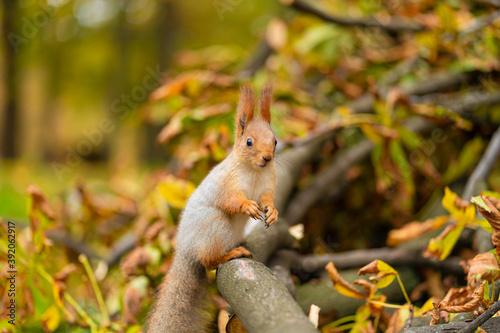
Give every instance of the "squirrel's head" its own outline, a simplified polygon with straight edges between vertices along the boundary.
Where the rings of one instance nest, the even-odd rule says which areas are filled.
[[[269,165],[273,164],[274,160],[277,141],[270,127],[271,116],[270,107],[272,99],[272,85],[268,83],[261,90],[259,100],[258,117],[254,118],[255,96],[253,88],[247,85],[242,86],[240,90],[240,100],[237,108],[236,123],[236,135],[234,147],[234,151],[238,158],[249,163],[255,168],[264,168]]]

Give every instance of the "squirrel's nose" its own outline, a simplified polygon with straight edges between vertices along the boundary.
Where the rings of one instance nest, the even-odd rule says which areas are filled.
[[[263,156],[262,159],[263,157],[264,161],[268,162],[271,161],[272,157],[273,156]]]

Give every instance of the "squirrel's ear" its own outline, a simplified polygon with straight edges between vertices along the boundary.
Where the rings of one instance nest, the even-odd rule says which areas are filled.
[[[271,122],[271,115],[270,108],[272,100],[273,90],[272,84],[270,83],[266,83],[260,92],[259,107],[259,114],[261,119],[269,123]]]
[[[237,111],[236,119],[237,137],[242,136],[246,125],[252,120],[254,115],[255,101],[255,96],[253,88],[249,85],[242,85],[240,89],[240,96]]]

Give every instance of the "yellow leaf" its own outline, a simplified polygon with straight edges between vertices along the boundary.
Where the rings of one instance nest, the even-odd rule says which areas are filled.
[[[471,202],[482,208],[488,212],[491,212],[490,208],[488,207],[484,201],[481,196],[471,197]]]
[[[475,221],[476,211],[475,206],[471,204],[466,202],[460,198],[459,198],[457,194],[453,192],[447,187],[445,189],[445,194],[442,200],[442,205],[457,221],[461,221],[469,223]]]
[[[41,319],[42,324],[45,332],[54,332],[58,327],[60,323],[60,313],[58,307],[54,304],[53,304],[42,314]]]
[[[334,288],[341,294],[345,296],[359,299],[363,299],[366,297],[362,293],[351,284],[344,280],[340,275],[334,265],[333,262],[329,262],[326,268],[328,274],[334,285]]]
[[[379,273],[374,277],[375,283],[378,289],[384,288],[391,284],[392,282],[395,278],[397,273],[391,266],[384,262],[380,260],[378,260],[377,265],[378,270],[379,268]]]
[[[449,219],[449,215],[445,215],[429,219],[423,222],[415,221],[406,224],[400,229],[395,229],[390,231],[388,235],[387,244],[389,246],[395,246],[401,243],[409,240],[414,239],[439,228],[445,224]]]
[[[359,126],[365,136],[370,140],[375,143],[379,143],[378,144],[382,143],[382,136],[374,130],[372,126],[364,124]]]
[[[186,202],[189,197],[195,189],[195,185],[190,182],[176,177],[172,175],[168,175],[166,179],[162,183],[158,184],[158,188],[160,192],[164,198],[169,204],[171,206],[178,209],[182,209]]]
[[[465,225],[464,223],[457,224],[451,225],[444,229],[442,233],[435,238],[432,238],[429,243],[426,254],[426,256],[437,257],[441,260],[444,260],[451,252],[463,229],[464,229]]]
[[[432,298],[428,299],[420,309],[416,308],[415,311],[414,316],[417,317],[421,317],[425,315],[427,311],[430,311],[435,308],[433,303],[439,303],[440,300],[439,299],[435,297],[430,297]]]
[[[397,274],[397,271],[389,265],[383,261],[379,260],[378,260],[377,264],[377,268],[378,268],[380,273],[387,274]]]

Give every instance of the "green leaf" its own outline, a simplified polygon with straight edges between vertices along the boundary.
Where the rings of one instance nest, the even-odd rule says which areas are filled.
[[[404,145],[409,149],[413,150],[417,149],[421,146],[422,142],[422,139],[416,134],[412,131],[403,126],[398,126],[397,130]]]
[[[481,196],[477,196],[472,198],[471,197],[471,202],[482,208],[488,212],[491,212],[490,208],[488,207]]]
[[[457,160],[450,164],[446,170],[443,176],[443,180],[444,184],[449,184],[453,182],[462,176],[473,166],[474,166],[481,156],[482,152],[484,148],[484,141],[479,137],[477,137],[472,140],[468,141],[460,151],[460,154]]]

